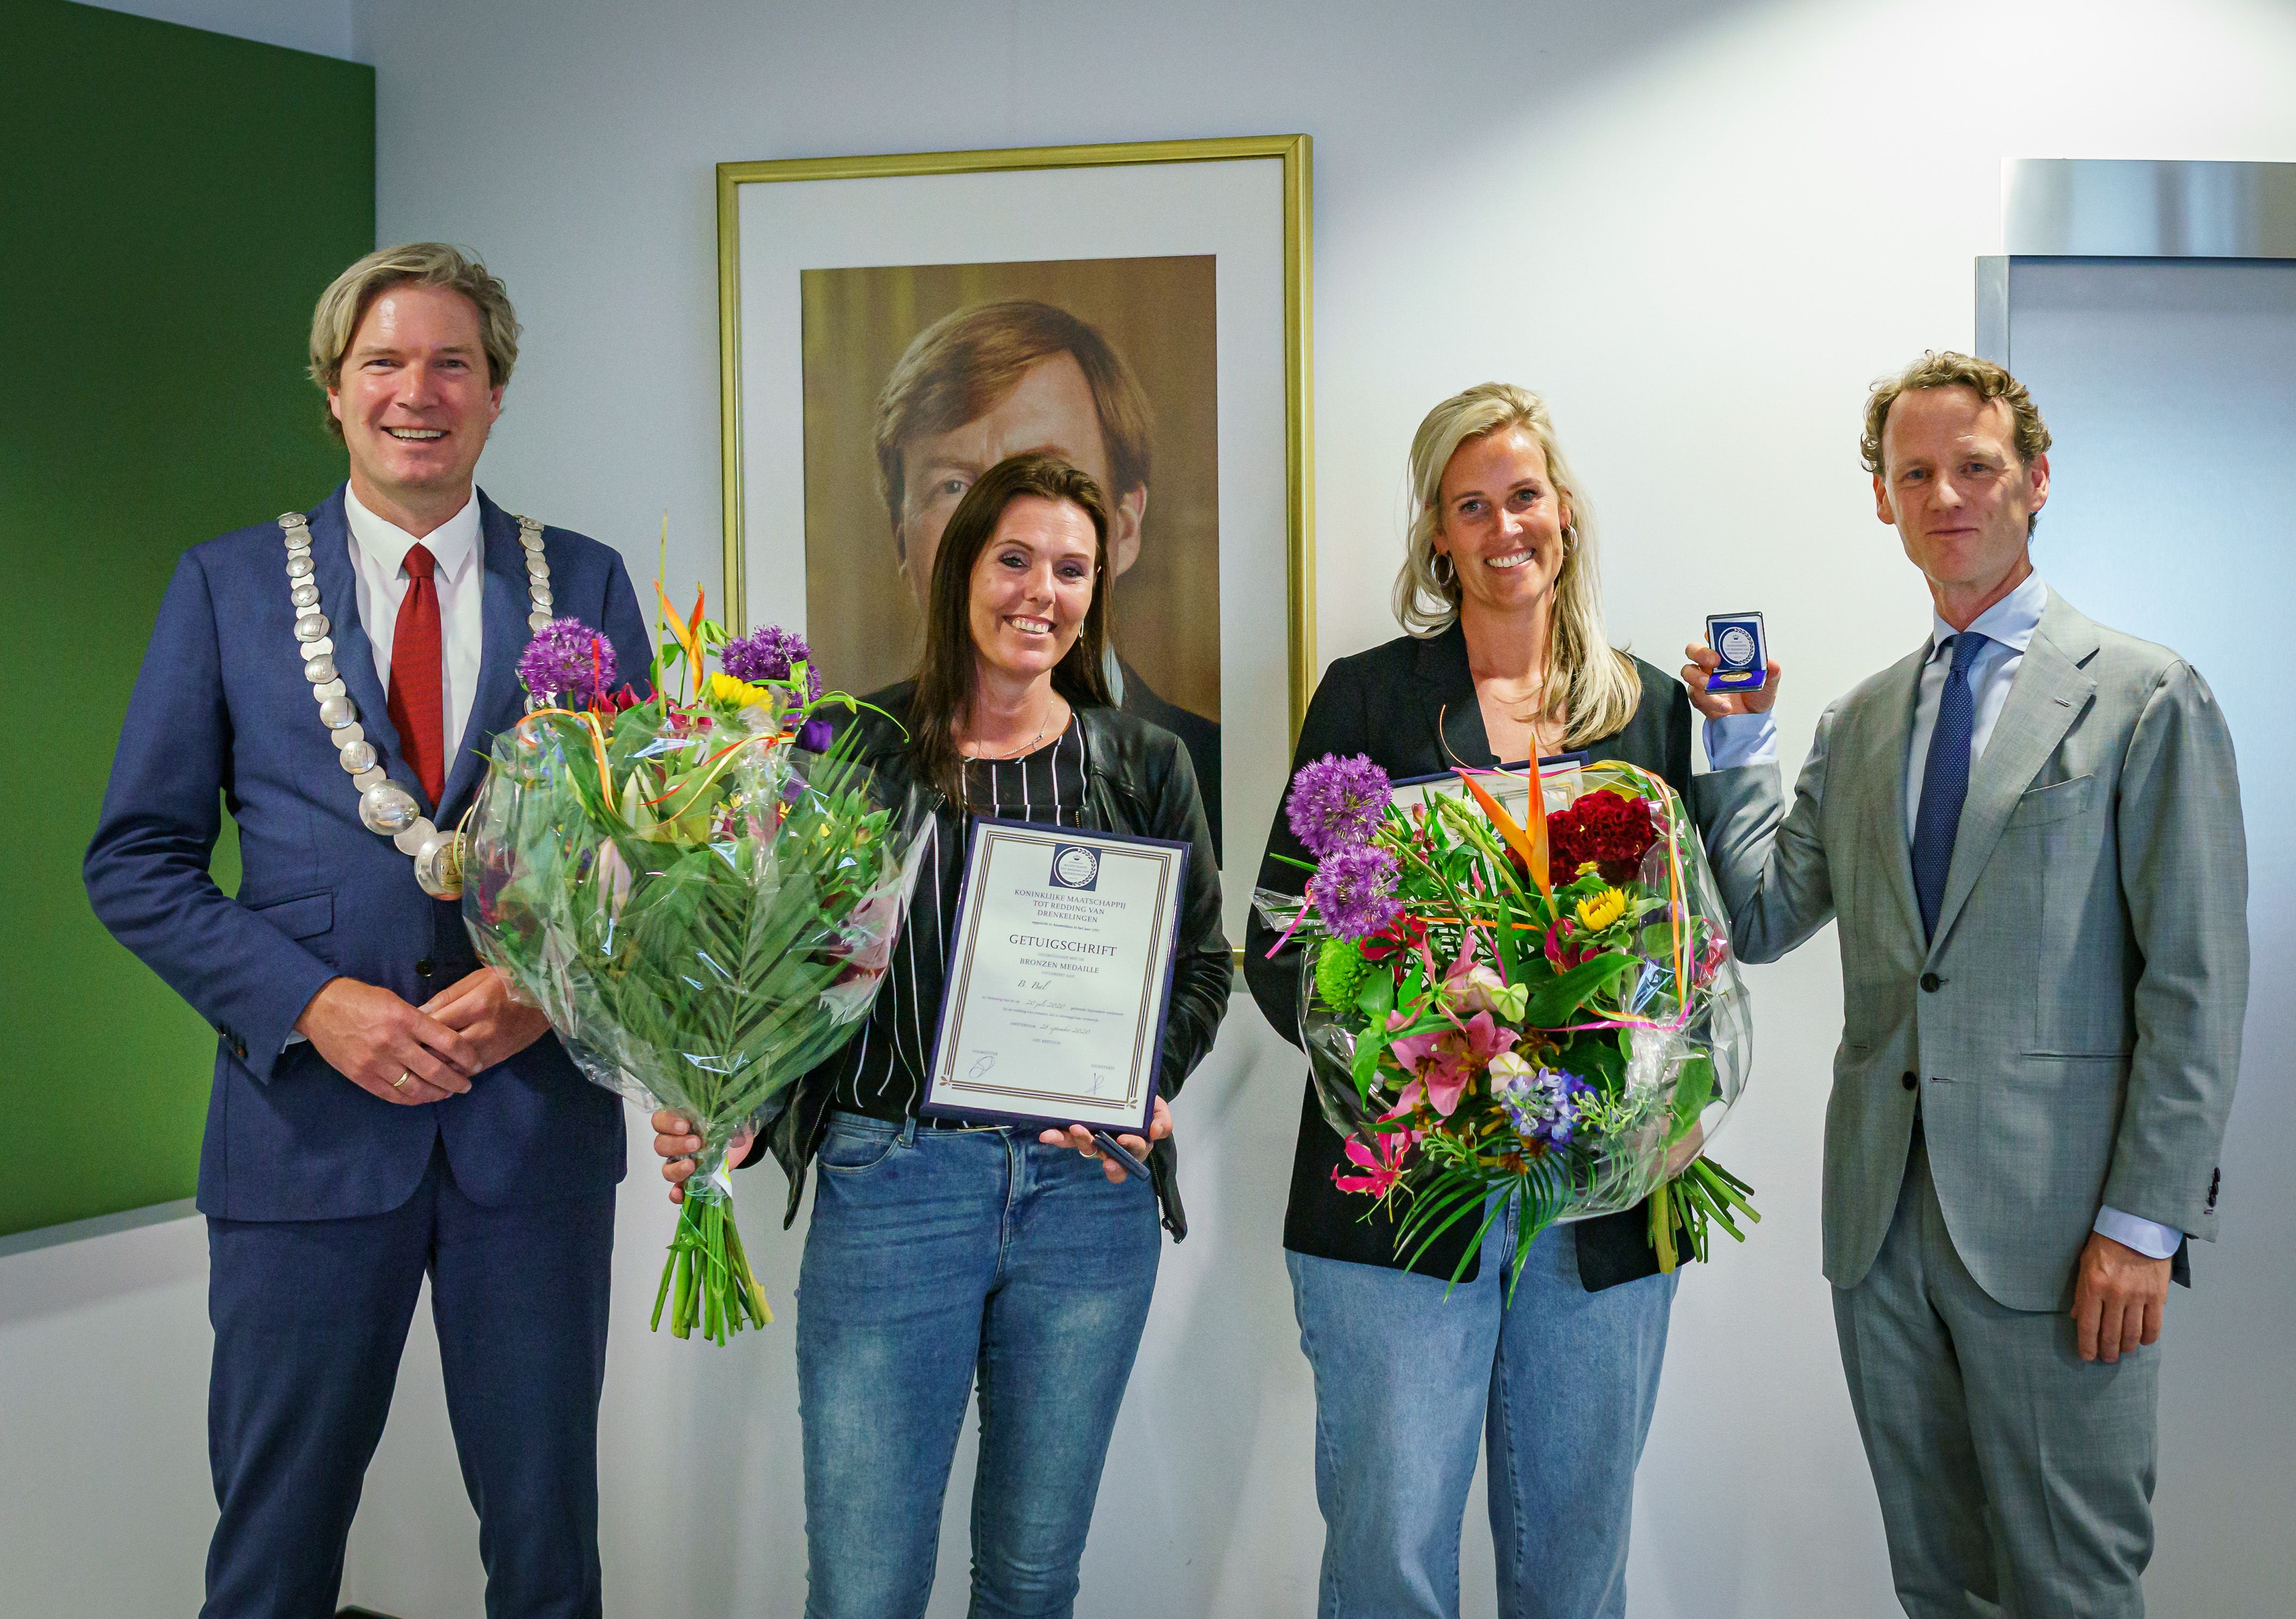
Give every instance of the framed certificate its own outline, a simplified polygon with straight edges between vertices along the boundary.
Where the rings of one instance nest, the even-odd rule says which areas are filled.
[[[1174,961],[1187,845],[985,818],[975,823],[951,946],[939,1029],[921,1113],[930,1116],[1144,1132],[1152,1117]]]

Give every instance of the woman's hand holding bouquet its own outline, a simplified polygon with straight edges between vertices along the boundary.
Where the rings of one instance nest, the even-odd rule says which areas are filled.
[[[1529,783],[1531,801],[1554,806],[1516,822],[1491,794],[1519,779],[1461,770],[1462,794],[1434,787],[1406,808],[1369,759],[1326,756],[1300,770],[1286,805],[1292,829],[1317,858],[1303,899],[1261,890],[1262,913],[1305,944],[1302,1031],[1325,1116],[1349,1139],[1341,1190],[1406,1202],[1398,1244],[1409,1261],[1462,1221],[1488,1228],[1511,1192],[1523,1200],[1517,1274],[1535,1234],[1550,1223],[1652,1204],[1652,1237],[1662,1271],[1675,1268],[1682,1240],[1702,1260],[1713,1222],[1742,1239],[1734,1214],[1757,1219],[1744,1183],[1699,1155],[1742,1088],[1751,1048],[1751,1020],[1703,853],[1679,799],[1662,779],[1624,761],[1571,767]]]

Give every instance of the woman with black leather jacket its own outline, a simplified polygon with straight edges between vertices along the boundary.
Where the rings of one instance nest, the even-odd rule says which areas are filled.
[[[798,1291],[797,1338],[808,1554],[808,1615],[863,1619],[922,1612],[931,1587],[946,1484],[968,1399],[978,1381],[982,1428],[972,1514],[973,1609],[983,1613],[1068,1612],[1111,1433],[1145,1321],[1160,1251],[1157,1209],[1176,1239],[1185,1234],[1168,1102],[1210,1046],[1228,998],[1232,969],[1209,830],[1185,749],[1173,735],[1113,707],[1102,675],[1108,616],[1105,501],[1090,478],[1047,456],[1004,461],[980,476],[950,518],[936,554],[919,678],[880,695],[854,719],[860,757],[897,793],[922,781],[939,805],[911,906],[869,1019],[840,1054],[802,1079],[765,1141],[790,1175],[792,1219],[809,1163],[820,1169]],[[1152,1189],[1098,1153],[1089,1134],[919,1118],[973,815],[1185,841],[1190,848],[1152,1129],[1116,1139],[1150,1164]],[[683,1119],[663,1112],[654,1121],[675,1198],[698,1145]]]

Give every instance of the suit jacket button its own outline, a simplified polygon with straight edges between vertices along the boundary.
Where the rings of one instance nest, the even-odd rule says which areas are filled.
[[[430,958],[423,958],[415,962],[414,970],[418,977],[427,979],[433,976],[435,969],[434,961]]]
[[[1939,988],[1944,981],[1935,972],[1925,972],[1919,980],[1921,989],[1926,992],[1935,992]]]
[[[1908,1070],[1902,1074],[1901,1082],[1904,1088],[1910,1092],[1918,1089],[1918,1077],[1916,1072]]]

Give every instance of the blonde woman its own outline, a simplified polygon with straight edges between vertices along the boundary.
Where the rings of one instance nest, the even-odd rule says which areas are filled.
[[[1457,1615],[1461,1522],[1484,1433],[1502,1615],[1581,1619],[1622,1615],[1633,1476],[1653,1407],[1677,1277],[1659,1274],[1644,1208],[1549,1230],[1538,1237],[1511,1299],[1501,1286],[1518,1240],[1513,1209],[1493,1228],[1460,1285],[1446,1291],[1472,1231],[1464,1222],[1407,1271],[1398,1263],[1394,1225],[1334,1185],[1343,1142],[1324,1119],[1310,1087],[1304,1096],[1283,1239],[1303,1344],[1317,1383],[1317,1497],[1327,1525],[1320,1611],[1324,1619]],[[1294,767],[1327,754],[1366,754],[1397,780],[1578,750],[1658,771],[1689,796],[1693,712],[1676,679],[1607,644],[1590,514],[1539,397],[1514,386],[1486,382],[1435,406],[1416,432],[1409,464],[1414,511],[1394,605],[1407,634],[1331,666],[1306,715]],[[1245,961],[1253,995],[1277,1030],[1299,1040],[1299,960],[1255,920]],[[1279,808],[1259,882],[1296,894],[1304,873],[1275,857],[1306,854]]]

